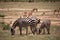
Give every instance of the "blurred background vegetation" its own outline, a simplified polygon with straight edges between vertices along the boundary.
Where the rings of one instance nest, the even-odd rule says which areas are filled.
[[[59,2],[60,0],[0,0],[0,2]]]
[[[2,18],[2,22],[0,19],[0,27],[4,30],[10,30],[10,24],[6,24],[4,21],[4,19],[5,15],[2,13],[0,13],[0,18]]]

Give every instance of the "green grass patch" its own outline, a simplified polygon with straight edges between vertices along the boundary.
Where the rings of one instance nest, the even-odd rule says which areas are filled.
[[[5,15],[4,14],[0,14],[0,17],[5,17]]]
[[[2,23],[3,30],[10,30],[10,24],[8,24]]]

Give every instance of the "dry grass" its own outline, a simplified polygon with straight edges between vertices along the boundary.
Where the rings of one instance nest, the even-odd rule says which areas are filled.
[[[19,31],[16,30],[16,34],[14,35],[14,37],[11,36],[11,34],[10,34],[10,30],[9,31],[0,30],[0,40],[60,40],[60,36],[59,35],[60,35],[60,23],[59,26],[57,26],[52,24],[53,26],[51,26],[51,31],[50,32],[52,33],[50,35],[45,34],[45,35],[41,34],[40,35],[33,35],[33,34],[25,35],[25,30],[23,30],[23,35],[21,36],[21,35],[19,35]],[[23,8],[23,9],[33,9],[33,8],[36,8],[36,5],[38,9],[51,9],[52,10],[52,9],[56,9],[60,7],[60,2],[56,2],[56,3],[47,3],[46,1],[45,3],[42,2],[41,3],[26,3],[24,2],[24,3],[19,2],[17,3],[17,2],[6,2],[4,3],[2,2],[0,3],[0,8],[4,9],[4,8],[7,8],[8,9],[8,8]],[[16,15],[16,13],[19,14],[21,12],[19,9],[18,11],[0,11],[0,13],[4,13],[4,14],[7,14],[8,16],[11,16],[10,18],[13,18],[13,15],[16,15],[16,16],[14,16],[15,18],[18,18],[16,16],[18,16],[18,15]],[[6,20],[8,22],[8,21],[12,21],[12,20],[14,21],[15,19],[14,20],[13,19],[10,19],[9,20],[8,19]],[[54,17],[52,18],[53,15],[50,15],[52,21]],[[39,17],[43,19],[46,15],[44,16]],[[58,18],[57,19],[59,19],[59,22],[60,22],[60,19]],[[49,15],[47,15],[48,17]],[[54,19],[55,21],[56,19]],[[10,12],[10,15],[9,12]],[[14,14],[11,13],[14,13]],[[60,15],[59,16],[60,17]],[[40,13],[40,12],[39,12]],[[52,13],[51,13],[52,14]],[[12,16],[11,15],[12,15]],[[8,18],[9,18],[9,17]],[[56,17],[55,17],[56,18]]]

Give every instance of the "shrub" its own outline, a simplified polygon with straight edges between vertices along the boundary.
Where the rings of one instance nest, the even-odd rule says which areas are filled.
[[[3,30],[10,30],[10,24],[8,24],[2,23]]]
[[[0,17],[5,17],[5,15],[4,14],[0,14]]]

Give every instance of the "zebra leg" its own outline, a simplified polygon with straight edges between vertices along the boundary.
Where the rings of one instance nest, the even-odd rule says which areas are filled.
[[[50,33],[50,28],[47,28],[47,31],[49,35]]]
[[[21,36],[22,34],[22,27],[19,27],[20,33]]]
[[[40,28],[38,33],[39,35],[42,31],[42,28],[41,30]]]
[[[30,28],[33,34],[35,34],[32,26]]]
[[[34,28],[34,33],[37,33],[37,29],[35,25]]]
[[[26,35],[28,35],[28,27],[26,27]]]
[[[43,34],[45,34],[45,28],[43,28]]]

